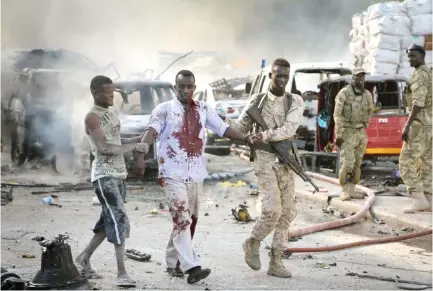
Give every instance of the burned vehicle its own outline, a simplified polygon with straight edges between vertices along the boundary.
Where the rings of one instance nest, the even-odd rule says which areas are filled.
[[[237,119],[248,102],[248,97],[245,91],[245,83],[251,79],[249,76],[244,78],[224,79],[217,80],[211,83],[207,86],[203,88],[198,88],[193,95],[194,100],[206,102],[210,107],[215,109],[220,115],[230,119]],[[230,153],[229,148],[231,144],[244,144],[241,142],[235,142],[225,138],[220,138],[213,132],[209,130],[206,130],[206,144],[205,151],[211,153]]]
[[[122,138],[130,138],[135,136],[142,135],[145,131],[150,119],[152,111],[157,105],[175,98],[175,93],[173,85],[169,82],[156,80],[144,79],[119,80],[115,83],[114,108],[118,111],[121,125],[120,133]],[[158,170],[157,152],[158,140],[152,146],[146,156],[146,169],[152,171]],[[124,155],[129,177],[135,177],[135,153],[128,153]]]
[[[2,141],[6,140],[6,145],[10,150],[12,164],[19,166],[37,166],[50,162],[56,172],[59,160],[67,162],[64,169],[69,172],[74,159],[74,135],[73,130],[79,128],[82,132],[82,121],[76,115],[82,111],[76,105],[80,98],[87,99],[88,83],[95,74],[105,73],[112,66],[117,73],[113,63],[103,68],[98,67],[86,57],[78,53],[61,49],[57,50],[41,49],[26,50],[20,49],[6,49],[2,54],[2,109],[6,118],[2,118],[2,128],[7,129],[2,134]]]

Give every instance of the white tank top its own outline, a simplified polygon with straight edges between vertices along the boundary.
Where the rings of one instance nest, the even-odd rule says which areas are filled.
[[[91,150],[94,157],[91,168],[91,181],[93,182],[103,177],[112,177],[122,179],[126,179],[127,175],[127,172],[123,154],[113,155],[106,155],[99,153],[95,144],[88,135]],[[94,105],[89,113],[93,113],[99,116],[101,129],[104,131],[107,143],[118,145],[121,145],[120,128],[120,121],[116,112],[111,108],[113,107],[105,108]]]

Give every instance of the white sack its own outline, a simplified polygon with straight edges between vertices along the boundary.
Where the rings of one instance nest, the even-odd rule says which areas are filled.
[[[425,62],[428,64],[432,64],[432,51],[430,50],[428,51],[426,51]]]
[[[375,61],[376,60],[370,60],[369,65],[368,63],[369,71],[372,74],[396,75],[398,66],[397,64],[384,63]]]
[[[403,51],[403,48],[400,52],[400,66],[403,63],[408,63],[408,59],[407,54],[405,48]]]
[[[359,33],[357,28],[353,28],[349,33],[349,35],[350,39],[354,40],[358,37]]]
[[[364,40],[360,38],[356,41],[353,41],[349,43],[349,52],[352,54],[361,53],[359,52],[364,52],[366,50]]]
[[[367,37],[369,34],[368,29],[368,25],[366,24],[361,26],[360,27],[358,30],[359,36],[363,37]]]
[[[411,16],[415,15],[432,13],[433,12],[432,5],[432,0],[408,0],[404,1],[404,3],[407,9],[407,13]]]
[[[389,63],[397,65],[400,63],[400,51],[394,51],[382,49],[378,49],[370,52],[369,57],[370,59],[374,59],[377,62],[385,63]]]
[[[352,18],[352,26],[353,28],[357,28],[361,26],[362,24],[362,14],[358,13],[359,14],[355,14]]]
[[[374,4],[368,7],[367,13],[368,15],[368,19],[371,20],[379,18],[386,15],[401,16],[405,16],[407,13],[407,9],[405,4],[400,2],[387,2],[383,3],[380,3]]]
[[[408,36],[403,36],[401,39],[401,48],[402,50],[406,50],[411,44],[416,44],[422,46],[423,48],[425,44],[425,40],[424,36],[412,35]]]
[[[381,49],[385,49],[394,51],[398,51],[401,50],[400,44],[401,42],[401,38],[402,37],[398,36],[383,34],[379,34],[375,36],[370,36],[368,42],[368,49],[370,50]]]
[[[410,76],[411,76],[413,72],[413,68],[409,67],[410,68],[403,67],[405,68],[399,68],[397,69],[397,73],[398,75],[402,75],[406,77],[406,78],[410,78]]]
[[[412,35],[411,29],[411,24],[410,19],[406,16],[395,16],[387,15],[380,18],[375,19],[368,22],[368,28],[370,35],[376,35],[380,33],[392,35],[397,35],[401,36]]]
[[[411,17],[412,24],[411,28],[413,36],[414,35],[431,35],[432,33],[432,13],[427,13],[429,14],[423,14],[415,15]]]

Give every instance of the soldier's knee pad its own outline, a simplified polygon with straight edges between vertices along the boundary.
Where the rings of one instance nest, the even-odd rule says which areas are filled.
[[[354,177],[352,183],[354,184],[358,184],[360,182],[361,178],[361,170],[362,169],[358,168],[356,169],[355,169],[354,173]]]

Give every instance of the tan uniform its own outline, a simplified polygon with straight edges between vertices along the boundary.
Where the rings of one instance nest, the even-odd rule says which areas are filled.
[[[340,90],[336,98],[335,103],[334,116],[336,135],[337,138],[342,138],[344,141],[341,146],[340,151],[340,168],[339,177],[340,185],[344,188],[340,198],[342,200],[349,200],[356,197],[355,191],[355,185],[359,182],[361,174],[360,168],[362,163],[367,144],[367,135],[365,131],[370,121],[374,107],[371,93],[367,90],[364,90],[357,95],[353,86],[349,85]]]
[[[401,176],[408,189],[412,196],[420,196],[420,199],[425,201],[425,196],[423,200],[422,192],[431,195],[432,191],[432,98],[432,69],[425,64],[416,69],[410,78],[408,90],[406,96],[406,106],[411,110],[412,106],[415,105],[422,108],[410,127],[409,134],[409,138],[408,143],[404,142],[402,148],[399,161],[399,165]],[[412,206],[405,212],[411,212]]]
[[[291,169],[287,166],[278,162],[276,154],[257,149],[256,154],[256,158],[253,166],[258,179],[262,203],[262,213],[251,233],[251,237],[256,243],[262,240],[274,230],[274,235],[272,245],[277,252],[275,253],[281,253],[288,239],[288,231],[291,223],[296,216],[295,199],[295,191],[294,174]],[[293,138],[300,124],[304,108],[304,103],[302,97],[292,93],[292,103],[287,115],[284,109],[284,103],[285,96],[278,97],[268,92],[262,107],[262,116],[269,129],[265,131],[261,131],[264,142],[285,140]],[[253,123],[245,111],[256,103],[258,95],[254,95],[245,109],[237,122],[229,121],[230,126],[239,131],[246,133],[252,131]],[[275,269],[271,263],[269,272]]]

